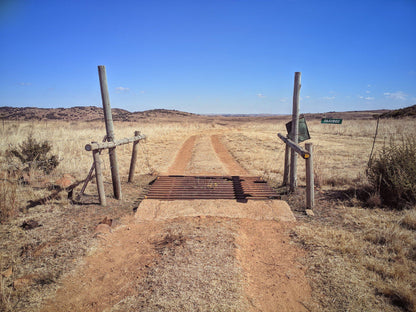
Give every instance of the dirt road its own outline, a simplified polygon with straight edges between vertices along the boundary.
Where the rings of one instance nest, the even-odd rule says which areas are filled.
[[[245,204],[231,200],[169,201],[145,200],[140,204],[134,217],[126,217],[122,225],[108,233],[96,234],[101,241],[100,246],[87,257],[76,271],[64,278],[56,296],[44,305],[43,311],[235,311],[307,311],[305,306],[310,296],[310,288],[304,276],[304,267],[297,261],[303,255],[290,241],[289,232],[295,220],[286,203],[278,201],[249,201]],[[248,171],[237,163],[222,143],[220,134],[202,134],[189,137],[179,150],[166,174],[211,175],[249,175]]]

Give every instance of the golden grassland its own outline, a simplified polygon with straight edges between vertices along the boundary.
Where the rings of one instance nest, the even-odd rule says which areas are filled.
[[[314,147],[314,167],[317,189],[316,196],[315,218],[305,218],[298,214],[300,221],[299,226],[293,230],[292,235],[294,240],[308,251],[308,255],[304,260],[309,268],[308,273],[316,305],[310,308],[317,311],[416,311],[416,207],[402,211],[392,211],[387,208],[375,207],[379,202],[374,200],[375,194],[366,194],[364,203],[358,195],[367,189],[365,171],[372,147],[376,124],[376,120],[346,121],[341,125],[323,125],[314,120],[308,124]],[[247,125],[237,133],[227,133],[226,144],[238,161],[253,173],[262,175],[277,187],[281,183],[283,171],[284,145],[276,140],[275,136],[277,131],[284,133],[284,125],[260,124]],[[415,133],[416,124],[413,118],[408,120],[381,120],[375,147],[376,151],[391,140],[396,140]],[[304,162],[299,158],[298,169],[300,189],[297,196],[293,195],[286,197],[293,209],[302,209],[304,205],[303,187],[305,179]]]
[[[379,207],[380,203],[368,189],[365,172],[373,142],[376,120],[345,120],[342,125],[324,125],[313,119],[308,124],[314,147],[314,165],[316,188],[315,218],[304,216],[304,160],[298,159],[299,191],[285,197],[295,212],[299,222],[292,232],[293,242],[307,250],[307,256],[302,260],[307,264],[309,280],[313,290],[314,304],[308,308],[315,311],[416,311],[416,207],[400,211]],[[1,276],[0,310],[22,310],[31,304],[20,298],[24,295],[33,301],[41,302],[41,298],[33,299],[48,287],[53,288],[53,282],[73,267],[69,260],[55,272],[44,272],[40,268],[49,265],[57,267],[59,258],[74,260],[86,253],[91,244],[85,241],[86,231],[92,227],[71,219],[74,212],[80,218],[97,221],[110,210],[105,209],[73,207],[66,198],[57,199],[31,209],[26,213],[20,212],[29,200],[36,200],[49,194],[49,189],[18,182],[17,177],[9,174],[15,163],[10,163],[5,153],[8,148],[16,146],[32,134],[35,139],[49,141],[53,147],[52,153],[58,156],[60,164],[52,174],[46,177],[39,173],[31,174],[40,185],[44,179],[52,182],[67,172],[79,180],[83,180],[87,175],[92,163],[92,155],[84,149],[86,143],[103,140],[105,128],[102,122],[16,122],[8,121],[1,127],[0,156],[1,162],[0,207],[11,220],[0,223],[1,237],[0,272],[5,272],[13,266],[12,276],[5,273]],[[145,177],[166,171],[181,144],[191,135],[202,133],[218,133],[223,135],[222,140],[238,162],[252,174],[263,176],[276,188],[281,184],[283,172],[284,146],[276,134],[286,132],[284,122],[265,122],[261,119],[250,119],[246,122],[199,123],[189,119],[181,122],[156,122],[138,124],[127,122],[115,122],[116,138],[131,137],[137,129],[149,138],[140,144],[136,173],[139,181],[133,186],[143,189],[147,181]],[[59,255],[57,260],[28,260],[22,247],[23,241],[38,248],[42,239],[22,231],[18,226],[24,220],[49,213],[54,215],[50,222],[64,221],[66,229],[54,228],[61,240],[66,240],[67,253],[72,256]],[[387,141],[416,133],[415,119],[401,120],[380,120],[375,152]],[[41,276],[39,284],[27,293],[10,287],[11,280],[30,271],[34,269]],[[116,149],[122,181],[126,182],[131,155],[131,145],[125,145]],[[105,176],[105,181],[110,184],[108,156],[103,155]],[[86,193],[96,195],[95,185],[90,184]],[[119,210],[119,216],[127,212],[129,208]],[[368,192],[364,202],[360,194]],[[109,187],[106,195],[112,196]]]

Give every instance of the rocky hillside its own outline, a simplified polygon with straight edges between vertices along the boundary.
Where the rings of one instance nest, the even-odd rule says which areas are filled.
[[[117,108],[112,108],[113,121],[125,121],[132,122],[139,121],[143,122],[157,119],[181,122],[185,118],[191,118],[206,122],[223,120],[224,121],[247,121],[251,119],[261,118],[265,120],[290,120],[290,115],[256,114],[233,114],[211,115],[200,115],[174,110],[160,109],[156,109],[139,112],[130,112],[126,110]],[[69,108],[46,108],[24,107],[0,107],[0,119],[7,120],[53,120],[76,121],[99,121],[104,120],[103,108],[92,106],[78,106]],[[364,111],[333,112],[319,113],[308,113],[303,115],[308,119],[335,118],[340,118],[348,120],[366,119],[381,118],[393,118],[416,117],[416,105],[396,110],[388,110],[384,109],[380,110]]]
[[[103,109],[95,106],[77,106],[79,107],[65,108],[46,108],[18,107],[0,107],[0,118],[8,120],[57,120],[86,121],[103,120],[104,116]],[[195,116],[194,114],[173,110],[157,109],[140,112],[134,112],[132,113],[123,109],[114,108],[112,111],[113,121],[133,121],[142,120],[148,118],[179,117]]]
[[[412,117],[416,118],[416,105],[414,105],[412,106],[406,107],[401,109],[393,110],[387,112],[380,115],[380,118],[395,118]]]

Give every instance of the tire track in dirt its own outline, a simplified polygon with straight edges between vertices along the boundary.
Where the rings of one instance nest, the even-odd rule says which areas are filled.
[[[169,175],[181,175],[186,173],[194,175],[217,175],[221,174],[222,170],[218,170],[220,166],[224,168],[228,175],[249,175],[248,171],[239,164],[230,153],[221,141],[219,134],[210,135],[210,142],[206,141],[207,134],[202,134],[198,135],[192,135],[182,145],[177,153],[173,162],[170,166],[167,173]],[[201,165],[201,160],[196,160],[194,156],[199,156],[201,159],[201,154],[210,159]],[[215,154],[217,161],[211,159],[210,150]],[[201,141],[206,144],[210,144],[210,146],[202,146]],[[213,168],[217,169],[215,173],[211,172]],[[199,163],[192,166],[192,162]]]
[[[225,166],[219,159],[217,154],[214,149],[212,145],[211,138],[209,135],[198,135],[192,152],[192,156],[189,162],[185,171],[185,174],[190,175],[226,175],[227,171]]]
[[[250,306],[249,311],[307,311],[305,305],[310,297],[311,291],[304,274],[304,268],[296,259],[302,256],[302,252],[290,244],[289,230],[295,224],[293,215],[286,203],[278,201],[250,201],[245,204],[239,204],[234,201],[220,200],[214,200],[206,201],[202,200],[163,202],[155,200],[145,200],[135,216],[142,220],[175,220],[175,217],[186,217],[190,222],[200,216],[211,216],[220,221],[220,217],[227,218],[236,226],[236,263],[243,271],[243,280],[241,286],[244,290],[245,298],[242,302],[245,311],[247,301]],[[218,164],[212,165],[213,160],[207,146],[201,147],[201,142],[208,143],[206,139],[207,135],[199,135],[191,151],[186,141],[178,154],[190,162],[185,166],[189,169],[181,174],[190,173],[189,168],[191,167],[199,169],[199,175]],[[222,142],[220,134],[212,134],[210,138],[211,147],[217,158],[217,162],[222,164],[228,175],[235,175],[244,176],[250,174],[234,158]],[[192,162],[198,162],[196,155],[201,157],[201,153],[208,161],[204,164],[192,165]],[[184,153],[192,153],[193,157],[185,157]]]
[[[223,144],[220,139],[219,135],[211,135],[211,140],[212,146],[217,155],[219,159],[227,169],[229,175],[234,175],[238,176],[239,175],[243,176],[245,175],[249,175],[248,171],[241,166],[234,158]]]
[[[305,276],[305,267],[296,260],[304,255],[299,249],[290,244],[289,230],[296,224],[292,222],[258,221],[249,219],[238,219],[238,234],[236,239],[237,249],[236,248],[237,259],[243,270],[244,274],[244,291],[251,306],[251,311],[268,311],[272,312],[277,311],[296,312],[309,311],[305,308],[311,295],[311,290]]]
[[[197,136],[198,135],[192,135],[183,143],[175,157],[175,158],[173,162],[170,166],[167,173],[169,175],[179,175],[184,174],[185,170],[187,167],[192,157],[192,153],[195,143]]]
[[[89,311],[94,312],[103,311],[113,306],[125,298],[137,294],[137,281],[145,277],[149,268],[158,256],[153,245],[154,240],[162,235],[163,222],[132,223],[135,220],[125,220],[126,226],[119,228],[111,233],[98,234],[97,239],[101,240],[97,249],[84,259],[83,263],[74,271],[65,276],[60,282],[61,286],[57,291],[55,297],[45,302],[40,311],[45,312]]]

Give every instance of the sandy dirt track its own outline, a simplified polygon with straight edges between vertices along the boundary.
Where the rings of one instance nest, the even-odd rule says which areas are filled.
[[[123,224],[110,233],[96,234],[101,241],[97,250],[87,257],[77,270],[62,280],[62,285],[55,297],[45,304],[43,311],[252,311],[307,311],[305,305],[309,299],[311,291],[304,275],[305,268],[297,261],[303,253],[290,243],[289,231],[296,221],[287,204],[279,200],[238,202],[231,200],[214,200],[172,201],[144,200],[139,206],[134,217],[126,217]],[[237,163],[221,141],[221,134],[203,134],[191,136],[183,143],[166,174],[182,174],[249,175],[248,171]],[[220,249],[218,243],[224,244]]]

